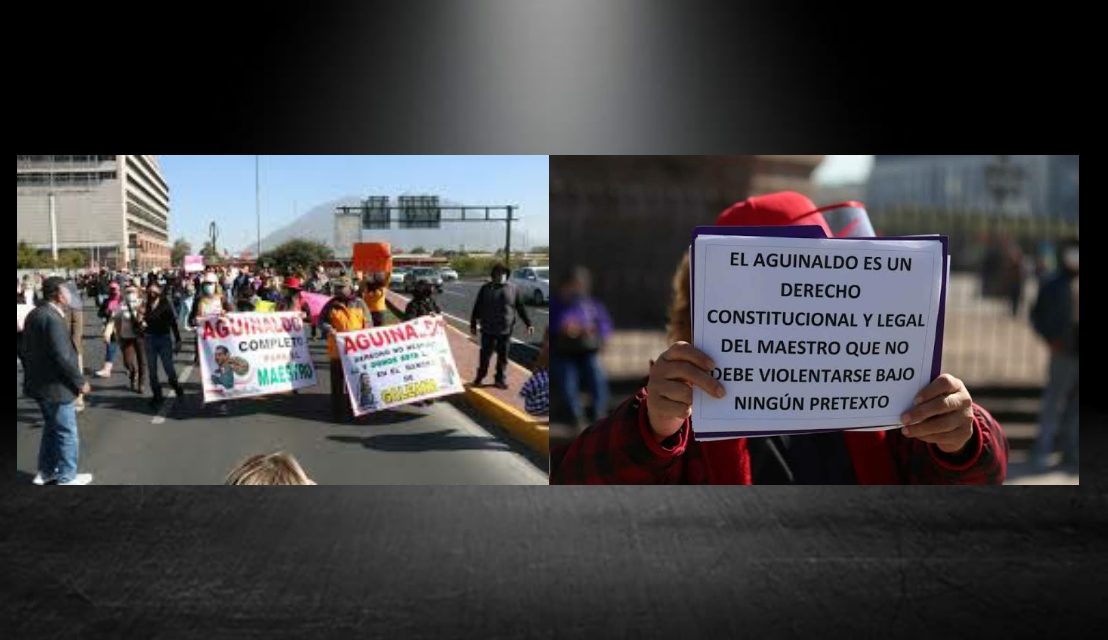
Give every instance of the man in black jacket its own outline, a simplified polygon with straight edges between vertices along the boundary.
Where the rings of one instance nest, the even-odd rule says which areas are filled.
[[[26,320],[23,338],[23,351],[25,366],[24,393],[37,401],[44,418],[44,423],[35,484],[83,485],[92,482],[92,474],[77,472],[79,441],[76,413],[76,400],[79,395],[90,393],[90,387],[78,365],[78,355],[70,336],[65,312],[70,302],[70,293],[62,278],[50,277],[43,283],[43,294],[46,302],[30,312]]]
[[[515,325],[516,313],[522,319],[527,329],[528,335],[532,335],[534,330],[519,292],[515,286],[507,282],[508,269],[503,264],[496,264],[491,271],[492,281],[483,285],[478,292],[471,316],[471,333],[477,336],[479,323],[481,335],[481,343],[479,367],[473,385],[480,386],[487,372],[493,349],[497,355],[495,382],[496,386],[503,389],[507,387],[505,374],[508,344]]]

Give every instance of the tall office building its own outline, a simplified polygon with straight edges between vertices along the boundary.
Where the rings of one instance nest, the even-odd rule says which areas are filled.
[[[163,176],[156,155],[18,155],[17,160],[17,240],[42,250],[78,249],[88,255],[88,265],[139,271],[170,267],[169,213],[169,188]]]

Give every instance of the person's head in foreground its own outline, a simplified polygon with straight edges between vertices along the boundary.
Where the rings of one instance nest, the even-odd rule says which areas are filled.
[[[563,301],[568,302],[572,302],[581,298],[588,296],[591,290],[591,275],[588,269],[584,267],[578,266],[573,269],[565,280],[563,280],[559,288],[559,293]]]
[[[316,485],[314,481],[309,478],[295,458],[290,454],[281,451],[269,454],[261,454],[250,456],[237,465],[227,476],[225,481],[225,485]]]
[[[917,394],[915,404],[901,417],[902,428],[883,431],[830,431],[826,433],[697,441],[691,419],[694,386],[719,399],[725,396],[724,387],[710,374],[716,365],[709,356],[690,344],[692,337],[689,285],[689,256],[685,252],[672,279],[673,295],[667,330],[671,345],[652,361],[646,385],[613,412],[581,433],[552,466],[551,483],[670,484],[743,484],[762,483],[861,484],[939,483],[952,484],[1001,484],[1005,478],[1008,446],[1003,430],[988,412],[974,403],[963,382],[950,374],[941,374]],[[811,199],[793,191],[753,197],[733,205],[719,215],[716,226],[770,226],[817,225],[827,237],[864,237],[873,233],[867,219],[864,224],[848,224],[833,230]],[[861,203],[848,203],[835,209],[855,209],[865,216]]]
[[[497,284],[502,284],[507,281],[508,269],[502,263],[496,263],[491,270],[491,281]]]
[[[57,276],[49,276],[42,283],[42,291],[44,299],[50,302],[63,307],[67,307],[71,304],[72,298],[70,290],[65,284],[65,280]]]

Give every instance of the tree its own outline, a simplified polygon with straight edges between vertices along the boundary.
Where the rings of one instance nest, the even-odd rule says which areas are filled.
[[[50,259],[39,250],[31,246],[24,241],[20,241],[17,245],[17,269],[36,269],[48,267],[50,263]]]
[[[259,256],[259,264],[271,264],[284,274],[301,273],[306,273],[322,262],[332,260],[334,256],[333,250],[324,243],[301,239],[295,239],[286,242]]]
[[[531,253],[540,254],[549,254],[549,246],[536,246],[531,249]]]
[[[205,242],[200,254],[204,257],[206,264],[218,264],[222,262],[222,259],[213,246],[210,240]]]
[[[192,250],[191,245],[185,238],[181,237],[176,239],[171,250],[171,264],[176,266],[184,264],[183,263],[184,256],[191,254]]]
[[[427,252],[425,248],[421,246],[415,247],[417,248],[412,249],[410,253],[415,254],[426,254]]]
[[[58,256],[57,267],[65,269],[79,269],[88,265],[87,255],[82,251],[75,249],[66,249],[59,251]]]

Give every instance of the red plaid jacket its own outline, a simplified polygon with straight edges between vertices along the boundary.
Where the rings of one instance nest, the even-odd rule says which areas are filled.
[[[567,449],[551,473],[551,484],[752,484],[751,468],[746,438],[698,443],[693,437],[691,419],[675,435],[660,443],[654,437],[647,418],[646,391],[644,387],[606,418],[586,429]],[[1006,474],[1008,443],[1000,424],[983,408],[974,404],[974,433],[965,450],[954,456],[944,453],[933,445],[902,436],[899,430],[872,432],[845,432],[844,436],[858,484],[1002,484]]]

